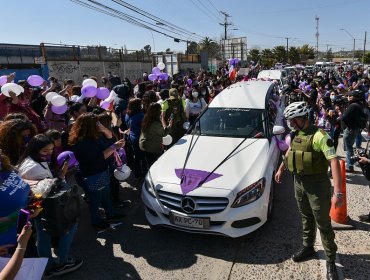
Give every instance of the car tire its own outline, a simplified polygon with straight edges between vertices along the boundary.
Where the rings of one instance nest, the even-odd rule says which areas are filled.
[[[271,220],[273,211],[274,201],[274,195],[275,183],[274,178],[275,176],[273,175],[271,182],[269,198],[269,201],[267,211],[267,220]]]

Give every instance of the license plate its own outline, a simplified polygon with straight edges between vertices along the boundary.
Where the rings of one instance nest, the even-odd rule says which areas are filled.
[[[170,215],[170,220],[171,224],[178,225],[189,228],[207,229],[210,228],[210,219],[208,218],[202,218],[188,217],[175,214],[171,212]]]

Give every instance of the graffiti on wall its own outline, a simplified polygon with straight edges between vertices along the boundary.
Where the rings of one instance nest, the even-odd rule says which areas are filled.
[[[51,64],[50,63],[49,68],[50,72],[54,72],[60,74],[70,74],[74,72],[74,71],[78,71],[78,66],[74,65],[70,63],[66,62],[58,63],[56,62]]]

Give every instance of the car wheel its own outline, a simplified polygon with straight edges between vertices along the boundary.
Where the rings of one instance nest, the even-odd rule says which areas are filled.
[[[274,185],[275,187],[274,179],[274,175],[272,178],[270,189],[269,200],[267,212],[267,219],[270,220],[272,216],[274,200]]]

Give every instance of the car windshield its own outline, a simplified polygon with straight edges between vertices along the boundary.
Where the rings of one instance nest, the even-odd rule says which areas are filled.
[[[224,108],[208,108],[195,124],[189,132],[192,133],[208,136],[231,137],[241,138],[252,137],[261,132],[263,132],[263,110],[259,109]]]

